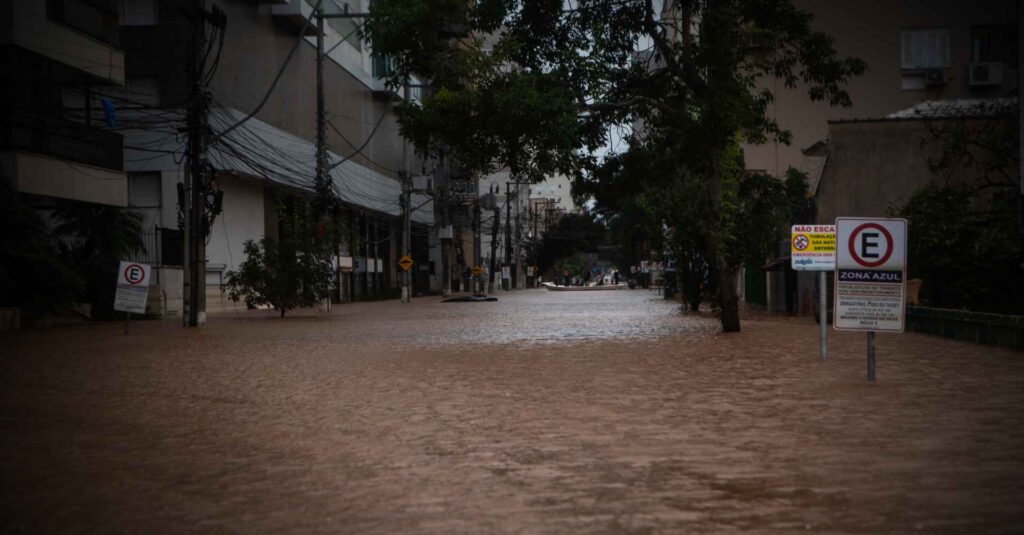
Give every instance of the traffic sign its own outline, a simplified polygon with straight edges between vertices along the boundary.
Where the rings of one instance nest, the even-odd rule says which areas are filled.
[[[906,266],[907,224],[905,219],[838,218],[836,222],[837,238],[834,321],[835,328],[841,330],[879,331],[902,332],[904,328]]]
[[[792,225],[791,230],[791,265],[794,270],[807,271],[830,271],[835,269],[836,229],[834,225]]]
[[[473,266],[472,270],[472,274],[475,276],[479,276],[483,273],[483,269],[481,266],[477,265],[478,266]]]
[[[398,262],[399,267],[405,271],[409,271],[413,265],[413,261],[411,257],[407,255],[403,255]]]
[[[145,314],[151,269],[150,265],[126,261],[121,261],[119,265],[116,291],[114,305],[114,310],[132,313]]]

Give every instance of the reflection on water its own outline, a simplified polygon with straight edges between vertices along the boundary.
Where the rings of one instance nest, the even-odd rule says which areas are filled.
[[[688,333],[712,333],[719,328],[712,318],[680,314],[679,304],[662,298],[656,292],[643,290],[623,290],[598,292],[557,292],[537,291],[499,292],[497,302],[432,302],[433,298],[418,299],[412,306],[394,302],[380,303],[359,319],[371,330],[389,322],[392,316],[403,325],[390,336],[428,345],[444,345],[464,343],[488,344],[493,343],[539,344],[612,339],[649,339]],[[399,318],[414,320],[403,322]]]

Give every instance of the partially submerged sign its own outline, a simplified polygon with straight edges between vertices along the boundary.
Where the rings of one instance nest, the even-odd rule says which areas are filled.
[[[119,265],[116,291],[114,305],[114,310],[132,313],[145,314],[151,270],[150,265],[133,262],[121,261]]]
[[[834,323],[835,329],[846,330],[903,332],[905,319],[907,223],[905,219],[838,218],[836,222],[837,238]]]
[[[791,230],[791,265],[793,270],[808,271],[831,271],[835,269],[836,241],[836,225],[792,225]]]

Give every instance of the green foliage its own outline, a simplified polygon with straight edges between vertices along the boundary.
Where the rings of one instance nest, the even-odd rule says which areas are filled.
[[[283,317],[290,309],[314,306],[328,297],[333,273],[332,256],[337,250],[338,238],[342,231],[328,219],[317,216],[310,200],[303,198],[287,198],[278,206],[280,241],[264,238],[258,242],[250,240],[244,244],[245,260],[237,271],[228,271],[227,276],[228,297],[237,302],[243,299],[248,306],[272,306]]]
[[[909,277],[922,278],[921,298],[926,304],[936,307],[1019,314],[1024,297],[1024,287],[1018,283],[1024,279],[1024,255],[1017,227],[1016,192],[1008,188],[980,188],[964,185],[947,185],[931,184],[914,194],[898,215],[907,219],[909,227],[908,259]]]
[[[538,247],[536,260],[541,272],[546,272],[549,268],[563,265],[567,260],[581,253],[597,253],[600,245],[606,242],[606,227],[591,213],[585,212],[578,214],[567,214],[545,233]]]
[[[445,147],[472,173],[508,167],[514,177],[536,180],[554,171],[578,178],[596,168],[592,151],[607,144],[609,127],[642,122],[644,150],[658,157],[658,173],[630,174],[640,183],[614,186],[646,192],[641,202],[624,207],[634,211],[623,224],[669,198],[696,204],[699,208],[664,223],[698,237],[685,246],[692,252],[702,248],[716,273],[724,330],[739,330],[734,272],[745,248],[737,231],[742,170],[738,142],[789,141],[790,135],[765,112],[774,98],[765,79],[779,79],[788,87],[802,86],[810,99],[846,107],[851,101],[842,84],[867,68],[862,61],[837,55],[831,37],[811,30],[811,16],[785,0],[677,0],[665,12],[651,0],[581,0],[571,3],[529,0],[487,0],[469,3],[452,0],[376,0],[372,5],[366,31],[375,53],[394,56],[398,68],[390,80],[394,86],[415,73],[429,79],[435,91],[419,104],[402,107],[401,130],[422,151],[437,154]],[[638,57],[637,45],[643,41],[654,45]],[[630,222],[622,230],[642,231]],[[454,26],[465,30],[460,36],[450,31]]]
[[[744,173],[739,184],[736,209],[731,214],[730,231],[731,237],[728,255],[731,265],[737,266],[747,263],[756,265],[775,255],[775,245],[788,234],[788,227],[795,222],[807,199],[806,175],[790,167],[784,180],[761,173]]]
[[[86,282],[85,301],[91,304],[91,318],[107,320],[119,318],[123,314],[113,310],[119,262],[136,253],[144,251],[145,245],[142,236],[142,217],[139,213],[112,206],[69,202],[56,210],[53,215],[55,223],[54,234],[60,238],[64,255]]]
[[[22,306],[30,320],[50,312],[54,306],[68,304],[78,299],[85,289],[85,283],[80,275],[61,257],[56,243],[42,218],[22,201],[18,195],[5,180],[0,180],[0,228],[5,229],[0,234],[0,306]]]

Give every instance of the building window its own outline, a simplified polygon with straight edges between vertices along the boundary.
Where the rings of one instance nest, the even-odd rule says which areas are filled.
[[[372,74],[375,78],[384,79],[394,74],[394,68],[392,58],[389,56],[378,56],[374,55],[372,59]]]
[[[972,63],[1002,63],[1010,65],[1017,65],[1018,47],[1015,28],[1011,26],[978,26],[971,29],[972,47]]]
[[[905,70],[946,68],[950,67],[950,36],[948,28],[925,28],[921,29],[905,29],[900,32],[901,44],[901,68]]]
[[[161,207],[161,176],[159,172],[147,172],[145,173],[133,173],[129,174],[129,203],[132,207],[145,208]]]

